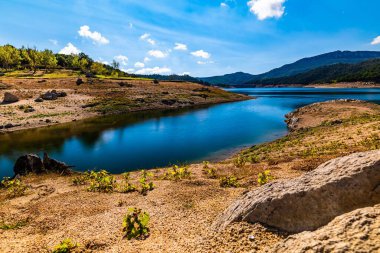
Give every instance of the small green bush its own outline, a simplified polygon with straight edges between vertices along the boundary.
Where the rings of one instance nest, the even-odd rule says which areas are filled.
[[[246,162],[245,156],[244,158],[242,155],[238,155],[233,161],[234,165],[239,168],[241,168],[245,166]]]
[[[88,171],[78,176],[74,177],[73,181],[72,179],[73,185],[77,186],[82,185],[86,185],[90,179],[90,173],[92,172]]]
[[[120,192],[125,193],[127,193],[132,192],[138,190],[135,188],[137,187],[133,185],[129,182],[130,180],[130,173],[128,172],[126,172],[122,174],[123,178],[124,178],[124,182],[123,183],[120,187]]]
[[[124,237],[130,240],[134,238],[137,239],[144,239],[148,237],[149,235],[149,230],[148,225],[150,218],[149,214],[145,212],[144,211],[143,213],[141,209],[133,208],[128,209],[128,214],[125,215],[123,219],[122,226],[124,234]]]
[[[116,187],[116,181],[113,176],[109,174],[110,173],[104,170],[102,170],[98,172],[94,171],[91,171],[89,175],[90,181],[90,185],[87,189],[88,191],[93,192],[102,192],[109,193],[113,192]]]
[[[74,250],[80,246],[79,244],[75,243],[74,244],[70,238],[64,240],[54,247],[53,252],[54,253],[69,253],[74,251],[72,250]]]
[[[1,181],[1,186],[7,189],[8,193],[8,197],[13,198],[19,197],[25,195],[28,188],[22,181],[18,179],[15,179],[11,180],[8,176]]]
[[[164,175],[164,179],[169,180],[175,180],[175,181],[183,179],[187,179],[191,177],[191,173],[188,169],[188,166],[178,167],[180,166],[174,165],[172,168],[167,171]]]
[[[154,175],[151,173],[146,172],[148,171],[142,170],[141,172],[141,176],[139,180],[141,188],[140,193],[144,195],[146,195],[148,192],[153,190],[155,186],[154,186],[153,182],[148,182],[148,177],[152,177]]]
[[[273,175],[272,177],[271,172],[270,170],[266,170],[263,172],[258,174],[258,178],[257,181],[260,186],[265,184],[269,182],[269,181],[273,179]]]
[[[220,186],[226,188],[235,188],[239,186],[237,179],[235,176],[225,176],[220,178]]]
[[[21,220],[23,221],[19,221],[15,223],[9,224],[8,222],[8,224],[4,222],[0,223],[0,229],[3,230],[7,230],[18,229],[26,225],[27,225],[28,221],[29,220]]]
[[[203,164],[203,174],[204,174],[209,178],[214,179],[218,178],[217,177],[216,169],[212,167],[210,169],[209,163],[208,161],[204,161]]]

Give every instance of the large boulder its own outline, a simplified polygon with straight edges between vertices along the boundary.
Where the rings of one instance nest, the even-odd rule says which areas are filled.
[[[19,100],[19,98],[15,95],[11,93],[7,92],[5,92],[3,102],[5,104],[18,102]]]
[[[44,100],[56,100],[58,97],[56,93],[50,91],[46,92],[47,93],[41,95],[41,98]]]
[[[56,172],[62,174],[69,174],[72,172],[70,168],[71,166],[66,165],[65,163],[54,159],[50,158],[47,153],[44,153],[43,162],[43,164],[45,168],[47,171]]]
[[[46,171],[45,170],[45,169],[42,161],[39,156],[38,156],[34,154],[27,154],[29,155],[24,155],[18,158],[14,166],[14,174],[17,175],[25,175],[29,173],[33,173],[40,174]]]
[[[219,230],[236,221],[259,222],[289,232],[300,232],[308,230],[314,230],[328,223],[337,216],[361,207],[371,206],[380,203],[380,150],[354,154],[329,161],[321,165],[316,169],[296,179],[273,182],[245,194],[242,198],[231,205],[215,222],[214,228]]]
[[[380,252],[380,205],[375,205],[377,206],[359,209],[342,215],[337,217],[327,225],[315,231],[311,232],[307,231],[302,233],[290,236],[284,241],[279,243],[269,250],[268,251],[279,253],[284,252],[295,252],[299,253],[314,252]]]

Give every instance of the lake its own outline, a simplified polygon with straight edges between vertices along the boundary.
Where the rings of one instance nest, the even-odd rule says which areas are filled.
[[[301,106],[317,102],[343,98],[358,99],[380,103],[380,89],[341,89],[307,88],[249,88],[245,89],[228,89],[233,92],[243,93],[258,98],[252,100],[216,105],[202,108],[174,111],[150,112],[104,117],[50,127],[23,131],[0,135],[0,177],[13,175],[13,164],[19,156],[28,153],[37,153],[41,155],[44,150],[52,157],[65,162],[70,165],[76,166],[76,170],[105,169],[113,173],[118,173],[140,169],[160,167],[174,164],[223,159],[245,147],[279,138],[287,133],[287,128],[284,122],[284,115]]]

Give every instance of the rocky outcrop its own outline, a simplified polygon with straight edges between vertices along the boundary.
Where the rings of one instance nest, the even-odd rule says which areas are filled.
[[[15,95],[11,93],[7,92],[5,92],[3,102],[5,104],[14,103],[19,101],[19,98]]]
[[[342,215],[337,217],[327,225],[313,232],[309,232],[309,231],[290,236],[284,241],[278,244],[268,251],[275,252],[295,252],[299,253],[314,252],[380,252],[380,205],[375,205],[377,206],[359,209]]]
[[[42,94],[40,98],[42,98],[44,100],[55,100],[59,98],[60,97],[66,97],[67,95],[67,93],[65,92],[59,92],[55,90],[51,90],[53,91],[49,91],[43,94]],[[43,102],[41,101],[35,101],[38,102]]]
[[[328,223],[337,216],[355,209],[374,205],[380,202],[380,150],[358,153],[326,162],[313,171],[309,172],[298,178],[291,180],[274,182],[247,193],[239,200],[230,206],[218,219],[213,226],[217,229],[222,229],[231,223],[237,221],[259,222],[288,232],[300,232],[308,230],[314,230]]]
[[[45,153],[43,161],[38,155],[32,154],[24,155],[18,158],[14,166],[14,175],[26,175],[30,173],[41,174],[49,172],[53,172],[63,174],[71,174],[71,166],[69,166],[64,163],[51,158]]]
[[[27,154],[29,155],[24,155],[18,158],[14,166],[14,174],[17,175],[25,175],[29,173],[33,173],[40,174],[45,172],[45,169],[42,161],[39,156],[38,156],[34,154]]]

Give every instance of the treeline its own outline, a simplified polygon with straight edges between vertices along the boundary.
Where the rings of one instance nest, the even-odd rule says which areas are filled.
[[[120,64],[114,60],[111,65],[112,66],[97,62],[84,53],[80,53],[77,55],[54,54],[52,51],[47,49],[40,51],[35,48],[27,48],[23,47],[18,49],[11,45],[0,46],[0,67],[3,71],[22,70],[31,70],[34,74],[38,70],[42,70],[49,71],[57,69],[63,69],[76,70],[86,74],[103,75],[108,75],[121,77],[126,76],[132,76],[118,69]]]
[[[204,81],[194,77],[187,75],[174,75],[176,74],[168,75],[163,75],[153,74],[151,75],[142,75],[142,77],[144,77],[161,81],[168,81],[185,82],[189,82],[198,83],[204,85],[210,85],[210,83]]]
[[[348,82],[369,82],[380,83],[380,59],[376,59],[354,64],[336,64],[317,68],[303,73],[285,77],[273,78],[252,81],[247,83],[251,85],[260,85],[301,84],[305,85],[308,84],[327,83]]]

